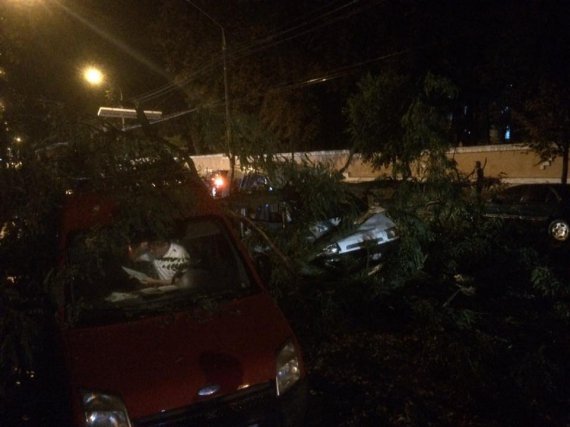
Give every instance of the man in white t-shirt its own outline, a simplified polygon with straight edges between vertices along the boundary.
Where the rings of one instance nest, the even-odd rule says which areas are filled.
[[[178,244],[166,241],[143,241],[133,248],[129,246],[129,254],[132,259],[138,261],[146,261],[152,263],[158,277],[157,279],[148,277],[141,280],[143,284],[151,286],[161,286],[175,284],[179,274],[188,268],[190,257],[184,247]]]

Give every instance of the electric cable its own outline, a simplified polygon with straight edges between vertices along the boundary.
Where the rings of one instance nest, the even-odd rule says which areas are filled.
[[[269,92],[302,87],[310,86],[327,82],[349,75],[353,70],[368,64],[407,54],[413,49],[405,49],[403,50],[383,55],[363,61],[331,70],[327,73],[316,77],[295,82],[282,84],[267,88],[265,92]],[[177,113],[173,113],[160,119],[151,123],[152,124],[164,122],[202,109],[223,106],[225,102],[222,100],[211,102],[207,104]],[[239,97],[233,101],[240,103]],[[419,46],[420,49],[426,46]],[[136,126],[130,127],[135,128]]]
[[[325,26],[327,26],[360,13],[383,2],[384,1],[376,1],[361,7],[346,14],[335,17],[318,25],[283,39],[274,40],[275,36],[271,35],[266,37],[260,41],[256,41],[243,48],[233,52],[228,55],[228,59],[241,59],[255,53],[315,31]],[[207,71],[222,62],[223,56],[219,54],[207,64],[195,70],[180,81],[169,83],[160,88],[132,98],[136,102],[141,103],[175,90],[180,89],[192,81],[197,76],[202,73]],[[333,10],[328,11],[319,16],[308,21],[310,23],[320,18],[344,9],[359,2],[359,0],[353,0]],[[307,24],[304,23],[273,34],[277,35],[284,34]],[[268,45],[266,40],[273,40]]]

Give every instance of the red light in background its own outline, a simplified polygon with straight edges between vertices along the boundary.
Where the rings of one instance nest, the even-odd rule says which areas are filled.
[[[214,179],[214,183],[216,187],[221,187],[225,185],[225,182],[223,178],[219,176],[215,178]]]

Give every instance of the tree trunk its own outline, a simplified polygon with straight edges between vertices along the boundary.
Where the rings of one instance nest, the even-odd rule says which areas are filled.
[[[158,133],[151,127],[147,118],[141,106],[138,103],[135,107],[137,115],[137,119],[141,125],[143,132],[147,138],[157,141],[166,145],[173,149],[175,151],[182,154],[184,156],[189,168],[192,175],[193,179],[200,180],[196,166],[192,159],[188,153],[181,153],[180,148],[172,144],[165,139],[158,135]]]
[[[345,173],[346,169],[347,170],[351,163],[353,158],[356,153],[356,147],[352,146],[349,152],[349,154],[345,163],[342,167],[339,172],[341,175]]]
[[[233,152],[228,154],[230,167],[229,176],[229,189],[228,189],[230,194],[233,192],[234,186],[235,171],[236,161],[236,156]]]
[[[566,139],[563,142],[563,146],[562,167],[562,173],[561,180],[562,184],[567,184],[568,176],[568,164],[569,156],[570,144],[570,140]]]
[[[186,144],[188,152],[191,153],[193,152],[196,156],[202,154],[201,149],[199,145],[193,137],[190,131],[188,131],[187,136],[187,144]]]

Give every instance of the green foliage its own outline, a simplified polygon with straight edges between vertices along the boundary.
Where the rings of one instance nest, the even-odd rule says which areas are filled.
[[[564,286],[551,269],[546,266],[541,265],[536,267],[532,270],[530,279],[534,289],[544,296],[551,296],[555,297],[567,293],[567,286]]]
[[[567,301],[556,301],[553,305],[553,313],[555,317],[566,324],[570,323],[570,303]]]
[[[177,120],[166,121],[159,129],[160,134],[177,146],[191,154],[199,155],[203,154],[220,153],[227,153],[228,149],[226,137],[225,114],[219,109],[213,110],[204,105],[200,108],[197,108],[190,113]]]
[[[46,308],[45,302],[37,292],[22,293],[17,291],[14,283],[6,282],[3,277],[0,286],[0,335],[2,339],[0,343],[0,411],[3,410],[3,405],[7,397],[6,387],[9,382],[18,379],[19,370],[28,370],[33,371],[37,366],[37,362],[43,349],[41,344],[45,338],[46,329],[46,321],[50,314]]]
[[[470,272],[469,263],[476,265],[488,253],[487,246],[486,224],[475,220],[477,213],[476,207],[469,204],[465,198],[464,189],[460,183],[439,178],[443,173],[437,173],[438,179],[420,183],[411,181],[402,183],[397,190],[390,205],[389,212],[397,224],[400,235],[400,243],[393,254],[388,259],[384,268],[383,280],[393,286],[401,286],[412,276],[419,271],[434,273],[441,278],[449,278],[461,272]]]
[[[193,170],[184,164],[185,158],[160,141],[147,139],[139,135],[118,134],[80,125],[70,133],[68,143],[24,145],[20,153],[21,166],[0,168],[0,297],[0,331],[3,337],[0,349],[0,376],[4,381],[14,367],[32,365],[31,359],[40,356],[32,351],[40,333],[38,323],[47,322],[53,317],[50,292],[62,289],[69,277],[78,275],[80,271],[73,268],[60,270],[58,274],[52,274],[60,256],[62,209],[68,198],[84,193],[96,195],[102,203],[116,204],[118,212],[116,219],[103,235],[93,232],[92,238],[97,235],[90,258],[89,270],[81,270],[82,275],[99,270],[100,253],[121,235],[124,241],[142,231],[161,236],[166,234],[180,218],[211,202],[204,186]]]
[[[565,79],[542,78],[534,87],[530,87],[519,95],[521,99],[516,99],[514,117],[519,123],[531,146],[539,155],[543,161],[551,161],[560,156],[563,166],[561,179],[563,183],[567,182],[568,176],[567,164],[570,146],[570,105],[568,101],[570,94]]]
[[[569,316],[567,297],[569,277],[562,267],[568,249],[544,247],[536,235],[523,228],[482,217],[480,203],[448,163],[432,162],[433,169],[423,182],[404,182],[399,184],[388,210],[399,227],[400,242],[386,257],[379,271],[370,277],[364,272],[330,277],[312,282],[284,282],[279,285],[282,291],[288,283],[294,291],[280,293],[278,297],[304,339],[308,359],[322,389],[339,397],[335,410],[354,423],[363,423],[371,413],[379,414],[387,420],[405,419],[418,425],[433,422],[456,424],[462,419],[478,419],[482,422],[524,422],[529,415],[544,421],[563,413],[567,388],[564,379],[568,371],[568,350],[564,345]],[[382,402],[373,406],[342,400],[356,391]],[[408,400],[405,407],[398,406],[390,397],[399,392]],[[376,388],[379,380],[390,389],[389,397]],[[390,360],[397,360],[405,372],[390,366]]]
[[[232,153],[244,157],[259,153],[262,147],[270,148],[268,152],[305,150],[322,133],[319,99],[308,90],[298,89],[293,85],[292,91],[286,83],[308,78],[311,73],[317,72],[307,59],[312,57],[297,45],[281,45],[278,53],[272,50],[261,55],[254,54],[259,41],[273,32],[280,20],[269,5],[223,2],[198,6],[223,25],[226,42],[225,54],[222,49],[220,28],[192,5],[178,1],[164,1],[161,10],[161,19],[155,26],[155,33],[159,35],[154,40],[158,50],[183,91],[189,108],[197,108],[199,112],[190,114],[187,120],[193,144],[206,152],[228,152],[224,139],[226,99],[224,77],[226,73],[232,133]],[[188,28],[185,32],[176,31],[175,28]],[[259,141],[258,150],[252,144]],[[282,14],[291,13],[286,7]],[[224,69],[224,54],[226,62]]]
[[[329,219],[339,215],[341,209],[346,209],[341,213],[350,215],[354,200],[348,188],[339,183],[342,178],[331,166],[324,164],[312,164],[308,160],[304,160],[299,163],[289,161],[279,164],[279,169],[274,172],[279,173],[282,181],[286,183],[284,189],[289,192],[292,200],[297,203],[296,207],[298,216],[297,217],[300,224],[310,224],[320,220]]]
[[[451,126],[449,115],[452,110],[452,105],[458,94],[458,88],[448,79],[428,73],[424,78],[420,93],[415,97],[402,117],[401,124],[404,131],[402,141],[404,162],[402,166],[407,169],[414,162],[427,155],[427,160],[421,159],[418,176],[422,177],[428,174],[432,180],[440,173],[444,173],[448,168],[445,164],[447,160],[445,155],[451,144],[452,139],[450,134]],[[427,163],[423,172],[422,163]]]
[[[346,113],[349,125],[348,130],[353,143],[353,150],[360,153],[377,168],[390,166],[394,177],[400,175],[405,179],[410,178],[412,174],[412,165],[416,164],[416,176],[432,175],[445,169],[435,163],[446,163],[445,152],[451,144],[450,124],[448,116],[452,108],[452,104],[458,94],[458,88],[446,78],[428,73],[422,80],[418,88],[411,84],[410,77],[388,71],[374,77],[368,74],[358,85],[358,92],[348,99]]]
[[[32,369],[40,354],[39,343],[43,337],[42,328],[48,315],[47,292],[45,277],[56,261],[56,235],[57,219],[53,211],[61,202],[56,190],[61,188],[51,174],[39,163],[30,158],[30,162],[24,162],[21,168],[0,168],[0,249],[0,344],[0,401],[4,401],[5,385],[11,380],[18,369]]]
[[[266,204],[279,205],[279,213],[284,215],[285,223],[284,227],[274,227],[264,230],[275,245],[285,255],[290,257],[296,271],[306,266],[306,260],[315,254],[316,244],[309,238],[313,236],[311,229],[315,224],[341,217],[345,219],[341,227],[350,227],[351,222],[358,214],[361,202],[350,190],[348,186],[341,184],[341,177],[332,167],[322,164],[312,164],[306,159],[298,163],[290,160],[275,161],[268,157],[265,166],[273,182],[283,183],[282,187],[268,193],[262,191],[245,197],[245,201],[240,199],[240,194],[233,195],[229,204],[234,206],[246,203],[248,209],[255,209]],[[291,277],[291,266],[283,263],[282,255],[272,250],[268,252],[271,258],[273,285],[278,294],[288,295],[292,292],[297,292],[295,279]],[[259,233],[255,232],[247,236],[248,247],[267,247],[267,242],[259,238]],[[289,282],[291,288],[287,290]]]
[[[308,93],[299,93],[287,91],[272,91],[265,96],[260,112],[261,124],[277,138],[284,146],[286,152],[307,151],[314,145],[314,142],[319,133],[319,121],[320,111],[317,106],[315,101]]]
[[[401,123],[402,116],[408,109],[413,92],[408,77],[390,71],[386,71],[377,76],[367,75],[358,83],[358,92],[348,99],[345,114],[349,123],[348,132],[356,152],[362,153],[365,159],[371,161],[377,168],[400,164],[404,160],[404,150],[401,144],[404,133]]]
[[[57,191],[60,187],[55,179],[43,168],[35,162],[26,163],[19,169],[0,168],[0,179],[2,183],[0,191],[0,198],[3,202],[0,207],[0,236],[0,269],[3,277],[24,275],[33,278],[32,282],[36,283],[41,280],[46,265],[52,262],[54,258],[53,249],[56,221],[53,211],[59,205],[61,198]]]
[[[273,170],[275,167],[275,155],[283,151],[278,139],[274,134],[263,127],[258,119],[254,115],[248,114],[242,114],[233,120],[233,144],[235,152],[239,158],[242,169],[252,168],[258,170]]]
[[[537,348],[529,349],[528,353],[523,356],[523,358],[511,367],[511,375],[522,394],[526,397],[532,399],[536,396],[557,394],[564,391],[565,385],[561,383],[560,378],[565,376],[566,372],[553,355],[548,353],[553,350],[544,345],[541,345]]]

